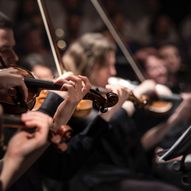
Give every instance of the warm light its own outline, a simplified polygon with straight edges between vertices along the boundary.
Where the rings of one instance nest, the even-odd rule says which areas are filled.
[[[59,40],[57,41],[57,45],[60,49],[64,49],[66,46],[66,42],[63,40]]]
[[[60,28],[57,28],[55,31],[56,36],[60,38],[63,38],[64,36],[64,30]]]

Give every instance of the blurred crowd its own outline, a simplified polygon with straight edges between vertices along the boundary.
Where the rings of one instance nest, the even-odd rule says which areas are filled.
[[[165,7],[165,1],[155,0],[122,0],[118,1],[112,0],[102,0],[100,2],[114,26],[119,33],[125,44],[132,53],[136,53],[139,49],[146,47],[157,47],[160,43],[169,42],[174,43],[180,49],[180,53],[184,59],[183,61],[189,68],[191,56],[191,18],[189,12],[191,10],[189,1],[184,1],[172,4],[169,1]],[[45,62],[51,65],[52,60],[50,58],[49,45],[46,40],[46,36],[38,6],[37,1],[29,0],[19,0],[15,1],[11,0],[1,0],[0,5],[0,9],[6,14],[13,19],[15,26],[17,44],[16,49],[19,56],[24,57],[30,54],[39,54],[47,59]],[[64,43],[62,47],[64,52],[66,47],[78,37],[87,32],[105,32],[107,29],[90,1],[78,0],[53,0],[55,1],[46,0],[46,2],[52,21],[57,32],[56,32],[58,39],[64,40]],[[178,10],[178,8],[182,9],[178,14],[179,16],[173,16],[170,9]],[[120,64],[126,62],[119,53],[117,62]]]

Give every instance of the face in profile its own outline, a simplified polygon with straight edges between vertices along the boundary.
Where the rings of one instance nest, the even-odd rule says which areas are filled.
[[[0,55],[2,59],[4,64],[8,67],[13,66],[15,66],[17,61],[18,61],[18,58],[14,50],[13,49],[14,45],[15,47],[15,42],[13,32],[11,29],[0,29]]]
[[[96,63],[92,70],[89,78],[91,83],[96,86],[101,87],[105,87],[108,83],[108,79],[111,77],[116,75],[115,62],[116,62],[115,53],[114,51],[110,51],[106,53],[105,57],[105,61],[104,65],[101,66],[97,64]]]

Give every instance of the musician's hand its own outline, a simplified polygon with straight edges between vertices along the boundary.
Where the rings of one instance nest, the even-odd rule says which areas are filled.
[[[108,85],[105,87],[114,93],[116,93],[117,94],[119,99],[117,103],[118,104],[116,104],[112,107],[108,108],[108,111],[105,113],[100,114],[101,117],[107,121],[109,121],[114,114],[115,116],[115,113],[123,104],[127,99],[128,97],[128,93],[127,88],[122,87],[118,86],[110,85]]]
[[[13,136],[8,145],[8,149],[5,155],[13,158],[22,160],[27,156],[33,152],[39,149],[47,143],[47,138],[50,126],[52,125],[52,118],[45,114],[40,112],[35,112],[29,111],[21,116],[22,121],[24,122],[27,128],[35,128],[33,133],[25,131],[26,130],[20,130]]]
[[[1,170],[1,174],[0,178],[2,183],[1,186],[2,190],[7,190],[8,187],[16,181],[19,177],[23,175],[26,171],[40,156],[44,151],[48,145],[47,140],[49,129],[49,128],[52,124],[52,119],[48,116],[45,114],[38,112],[32,112],[30,111],[29,113],[23,114],[21,118],[24,123],[25,123],[27,129],[28,128],[35,128],[33,134],[32,132],[30,133],[25,130],[19,130],[11,139],[8,145],[8,146],[7,150],[3,159],[3,166]]]
[[[59,77],[59,78],[55,80],[55,83],[58,84],[62,85],[61,90],[64,91],[68,91],[66,92],[57,92],[60,96],[66,98],[72,102],[74,103],[78,103],[88,92],[89,91],[91,86],[89,81],[87,77],[79,75],[75,75],[70,73],[69,75]]]
[[[139,98],[140,97],[143,95],[148,95],[152,94],[156,92],[156,83],[152,80],[147,80],[143,81],[140,85],[137,86],[133,92],[135,95],[135,96]]]
[[[0,87],[2,91],[0,92],[2,97],[3,96],[12,93],[14,94],[15,90],[14,92],[13,88],[18,87],[21,91],[24,97],[24,100],[27,101],[28,95],[28,90],[24,82],[24,78],[23,77],[19,72],[17,69],[12,68],[8,68],[6,69],[1,69],[0,72]]]

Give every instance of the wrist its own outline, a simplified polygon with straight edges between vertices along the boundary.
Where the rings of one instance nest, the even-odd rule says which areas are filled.
[[[69,95],[65,96],[65,98],[66,102],[72,106],[72,104],[75,108],[81,100],[82,99],[78,100],[74,99],[70,96]]]

